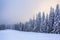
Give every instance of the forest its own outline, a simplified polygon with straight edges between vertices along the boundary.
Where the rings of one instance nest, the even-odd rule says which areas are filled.
[[[28,21],[24,23],[20,22],[19,24],[8,25],[2,24],[0,26],[0,30],[10,29],[15,30],[21,31],[34,32],[47,33],[53,33],[60,34],[60,11],[59,4],[57,4],[56,7],[56,9],[52,8],[51,6],[50,11],[49,13],[45,15],[44,11],[43,13],[39,12],[38,13],[36,16],[36,18],[33,17],[33,19],[31,19]],[[41,16],[41,14],[42,14],[42,15]],[[48,16],[48,14],[49,14],[49,15]]]

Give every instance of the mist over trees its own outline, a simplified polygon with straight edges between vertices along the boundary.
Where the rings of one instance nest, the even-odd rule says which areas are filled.
[[[10,26],[0,25],[0,30],[6,29],[10,29],[22,31],[32,32],[36,32],[47,33],[55,33],[60,34],[60,11],[59,4],[57,4],[56,7],[56,9],[55,9],[51,7],[50,10],[49,15],[47,14],[45,15],[44,11],[43,13],[39,12],[36,16],[36,18],[33,17],[33,19],[31,19],[27,22],[23,23],[20,22],[19,24],[15,24],[12,26]]]

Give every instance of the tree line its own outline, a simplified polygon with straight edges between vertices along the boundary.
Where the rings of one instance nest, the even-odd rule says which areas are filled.
[[[12,26],[6,26],[3,24],[4,25],[0,25],[0,30],[8,29],[12,29],[21,31],[34,32],[49,33],[55,33],[60,34],[60,11],[59,4],[57,4],[56,7],[56,9],[55,9],[51,7],[50,9],[49,16],[47,13],[45,17],[45,15],[44,11],[43,13],[39,12],[36,16],[36,18],[33,17],[33,19],[31,19],[27,22],[23,23],[20,22],[19,24],[15,24]]]

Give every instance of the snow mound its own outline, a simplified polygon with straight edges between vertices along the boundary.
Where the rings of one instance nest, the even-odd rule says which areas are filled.
[[[18,31],[14,30],[1,30],[0,33],[0,40],[60,40],[60,34],[51,34],[39,33],[27,32]]]

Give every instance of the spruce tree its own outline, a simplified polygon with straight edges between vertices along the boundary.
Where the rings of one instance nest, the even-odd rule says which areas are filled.
[[[54,21],[54,10],[51,6],[50,10],[49,19],[49,32],[53,31],[53,27]]]

